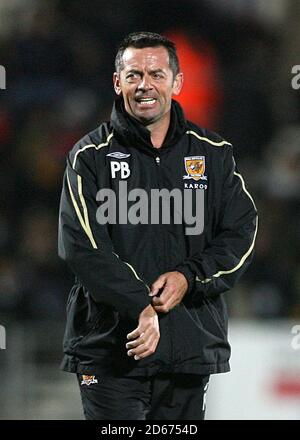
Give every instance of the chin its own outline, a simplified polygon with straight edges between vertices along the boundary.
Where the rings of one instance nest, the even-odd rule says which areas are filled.
[[[149,124],[153,122],[158,119],[159,119],[159,116],[157,115],[153,115],[141,113],[133,113],[132,116],[144,124]]]
[[[146,126],[149,125],[153,124],[155,122],[160,118],[156,117],[150,117],[138,116],[137,118],[142,124]]]
[[[152,123],[157,121],[163,117],[163,115],[162,113],[154,112],[156,113],[146,112],[137,112],[135,116],[135,117],[144,121],[148,121],[148,123]]]

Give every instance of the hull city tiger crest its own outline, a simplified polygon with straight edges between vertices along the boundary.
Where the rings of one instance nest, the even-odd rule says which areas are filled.
[[[207,176],[204,175],[205,171],[205,156],[192,156],[188,157],[184,157],[185,170],[187,174],[182,177],[185,179],[192,179],[196,181],[201,180],[207,180]]]

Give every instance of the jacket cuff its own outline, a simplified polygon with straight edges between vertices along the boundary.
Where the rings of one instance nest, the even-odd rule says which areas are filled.
[[[187,279],[188,285],[188,289],[186,293],[186,295],[190,294],[194,288],[195,286],[195,274],[185,265],[179,265],[181,266],[177,266],[175,270],[182,273],[185,277]]]
[[[124,311],[120,311],[120,314],[130,319],[136,320],[140,319],[139,318],[140,313],[148,306],[152,304],[151,300],[153,299],[149,296],[147,291],[147,297],[143,295],[141,295],[138,302],[136,300],[133,302],[126,304],[126,309],[125,307]]]
[[[144,302],[137,305],[135,311],[132,313],[131,317],[136,319],[137,320],[139,319],[139,315],[141,314],[144,309],[150,305],[152,306],[151,297],[149,297],[149,300],[144,301]],[[131,310],[129,313],[130,314]]]

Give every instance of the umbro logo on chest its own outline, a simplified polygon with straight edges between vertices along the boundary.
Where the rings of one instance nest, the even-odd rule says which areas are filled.
[[[129,163],[124,161],[122,161],[119,159],[124,159],[130,156],[130,154],[127,154],[119,152],[115,152],[113,153],[107,154],[107,156],[112,157],[119,160],[110,160],[111,177],[114,178],[119,177],[122,179],[127,179],[130,175],[131,171],[130,173]]]

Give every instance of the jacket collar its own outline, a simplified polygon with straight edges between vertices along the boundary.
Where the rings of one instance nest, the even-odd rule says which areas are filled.
[[[157,153],[157,149],[153,147],[149,130],[133,117],[126,112],[123,99],[122,97],[118,97],[114,103],[111,115],[111,123],[114,130],[114,136],[124,145],[133,147],[137,147],[152,153],[152,154]],[[175,100],[172,100],[170,125],[166,137],[160,150],[168,148],[172,146],[176,143],[186,130],[186,122],[182,108]]]

